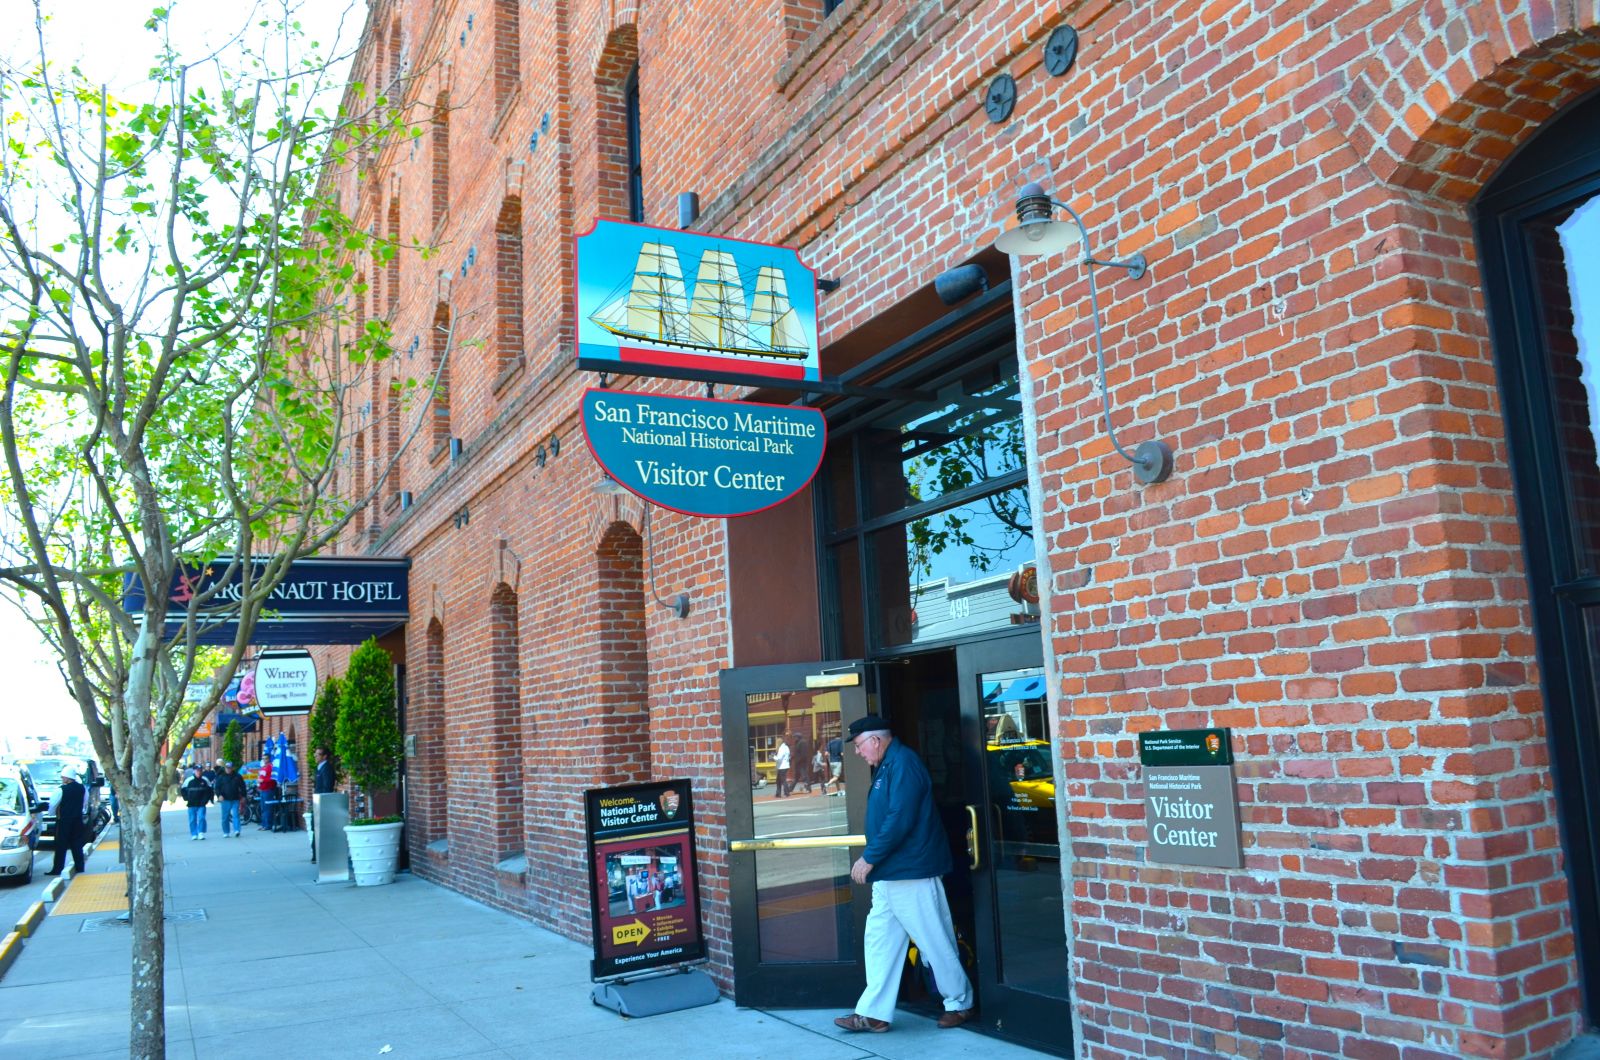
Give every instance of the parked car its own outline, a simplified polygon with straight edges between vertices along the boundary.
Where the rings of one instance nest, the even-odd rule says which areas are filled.
[[[51,756],[26,761],[25,766],[37,790],[46,793],[46,797],[52,804],[59,799],[61,769],[70,766],[77,770],[79,778],[85,789],[84,810],[84,824],[89,835],[95,834],[109,813],[109,808],[104,801],[105,778],[94,760],[65,756]],[[53,809],[46,809],[43,819],[43,832],[40,839],[40,845],[53,848],[56,829],[56,815]]]
[[[11,764],[0,764],[0,880],[24,883],[32,881],[34,854],[42,833],[42,816],[48,802],[40,799],[30,774],[25,768]]]

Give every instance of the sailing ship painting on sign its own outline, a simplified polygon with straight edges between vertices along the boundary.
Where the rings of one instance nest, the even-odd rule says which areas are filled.
[[[712,381],[757,377],[775,380],[812,381],[819,379],[816,322],[815,276],[793,249],[600,219],[589,232],[577,238],[577,303],[579,366],[589,370]]]

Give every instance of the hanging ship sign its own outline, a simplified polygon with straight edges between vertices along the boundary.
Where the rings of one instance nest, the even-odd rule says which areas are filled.
[[[589,232],[577,238],[577,306],[579,367],[596,371],[708,381],[750,382],[750,376],[793,383],[820,379],[817,343],[815,273],[804,265],[794,249],[600,219]]]

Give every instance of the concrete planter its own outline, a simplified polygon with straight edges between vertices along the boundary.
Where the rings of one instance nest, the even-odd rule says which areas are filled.
[[[396,872],[403,822],[370,825],[346,825],[345,832],[356,886],[375,886],[391,883]]]

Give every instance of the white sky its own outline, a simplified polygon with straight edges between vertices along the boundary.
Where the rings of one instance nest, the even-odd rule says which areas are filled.
[[[133,96],[151,64],[160,39],[143,26],[156,2],[145,0],[44,0],[47,48],[55,64],[77,62],[88,76],[107,85],[113,93]],[[0,754],[21,737],[45,736],[58,740],[84,732],[77,705],[67,694],[54,663],[54,655],[10,601],[0,599],[0,675],[5,683],[0,698]],[[279,0],[275,3],[244,0],[178,0],[167,5],[175,48],[182,56],[197,56],[222,46],[241,29],[267,19],[281,19],[286,5],[325,55],[351,51],[364,25],[366,0]],[[0,36],[0,60],[12,66],[30,67],[37,56],[31,0],[0,0],[0,24],[7,28]]]

